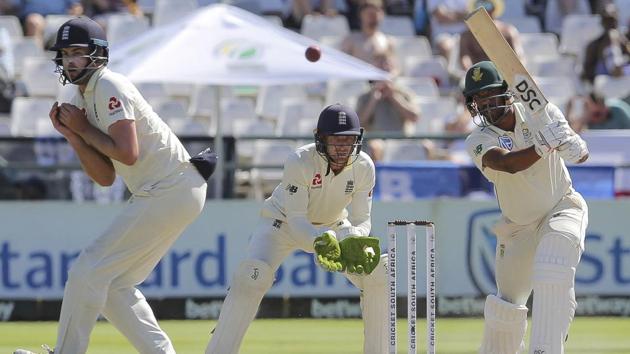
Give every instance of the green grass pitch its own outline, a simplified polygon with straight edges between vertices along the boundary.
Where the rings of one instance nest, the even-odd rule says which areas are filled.
[[[254,321],[247,334],[240,353],[247,354],[362,354],[362,321],[355,319],[339,320],[291,319],[262,319]],[[596,354],[630,353],[630,322],[629,318],[611,317],[577,317],[572,325],[566,352]],[[482,319],[447,319],[437,319],[437,352],[446,354],[475,353],[481,339],[483,324]],[[10,353],[18,347],[39,351],[41,344],[53,345],[56,331],[56,322],[0,322],[0,353]],[[177,352],[181,354],[192,354],[203,353],[215,321],[189,320],[187,321],[160,321],[162,326],[173,340]],[[135,353],[135,351],[120,333],[106,322],[99,322],[92,334],[88,354]],[[398,353],[406,353],[406,319],[399,319],[399,328]],[[418,353],[426,352],[425,335],[425,321],[418,321]]]

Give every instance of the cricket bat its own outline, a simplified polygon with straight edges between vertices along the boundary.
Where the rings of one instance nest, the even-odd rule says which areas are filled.
[[[545,108],[548,102],[544,95],[511,47],[497,28],[493,20],[487,12],[485,8],[479,7],[466,17],[465,22],[468,27],[486,54],[493,62],[514,93],[516,98],[521,101],[530,115],[539,119],[545,124],[551,123],[551,120],[546,113]]]

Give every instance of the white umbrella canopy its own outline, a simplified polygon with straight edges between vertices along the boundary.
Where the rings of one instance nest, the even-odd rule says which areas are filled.
[[[131,40],[112,47],[109,67],[128,76],[133,82],[164,82],[221,85],[270,85],[321,82],[333,79],[342,80],[388,80],[388,73],[333,48],[324,47],[321,59],[315,63],[307,61],[304,55],[305,49],[315,41],[272,23],[263,18],[238,8],[223,4],[216,4],[205,7],[175,23],[153,29]]]

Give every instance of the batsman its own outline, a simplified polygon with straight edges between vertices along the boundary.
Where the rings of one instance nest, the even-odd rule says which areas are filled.
[[[532,326],[529,353],[564,354],[564,346],[577,304],[574,289],[575,271],[584,248],[585,231],[588,223],[588,208],[582,196],[574,190],[565,162],[580,163],[588,158],[588,150],[584,141],[571,129],[559,108],[548,102],[544,113],[550,118],[550,124],[538,124],[520,102],[515,102],[511,91],[493,63],[484,60],[472,66],[466,73],[464,93],[469,111],[478,126],[466,140],[467,151],[485,177],[493,183],[502,215],[494,229],[497,240],[495,270],[498,293],[487,297],[484,312],[485,324],[483,340],[479,352],[486,354],[514,354],[525,350],[524,338],[527,327],[527,301],[533,289]]]
[[[275,272],[286,257],[297,249],[314,254],[316,263],[327,271],[342,272],[361,292],[361,304],[364,326],[364,353],[384,354],[387,349],[387,302],[386,255],[380,256],[379,239],[370,237],[372,193],[375,183],[375,167],[370,157],[361,150],[363,132],[357,114],[351,109],[339,104],[326,106],[320,114],[314,136],[316,142],[298,148],[285,162],[282,181],[264,203],[259,223],[249,244],[246,257],[234,274],[215,329],[205,354],[237,354],[247,329],[254,318],[262,298],[273,284]]]

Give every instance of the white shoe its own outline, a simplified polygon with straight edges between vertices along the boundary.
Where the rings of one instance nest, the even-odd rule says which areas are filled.
[[[23,349],[18,349],[14,351],[13,354],[40,354],[38,353]],[[48,345],[42,345],[42,349],[44,349],[46,354],[54,354],[54,350],[49,347]]]

